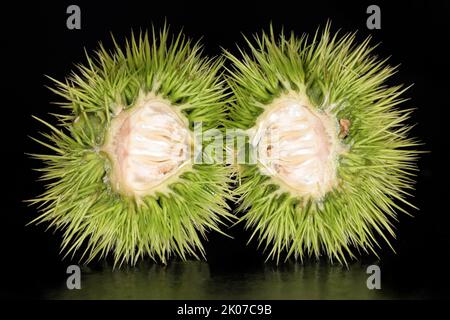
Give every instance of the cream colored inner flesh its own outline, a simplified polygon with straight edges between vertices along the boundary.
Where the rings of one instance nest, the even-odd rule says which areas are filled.
[[[249,130],[250,141],[257,152],[259,167],[262,173],[270,176],[291,193],[302,197],[320,199],[337,184],[337,156],[342,150],[338,137],[338,124],[334,116],[311,106],[310,102],[305,98],[300,96],[285,96],[275,100],[268,106],[263,114],[259,117],[255,126]]]
[[[177,113],[168,101],[152,96],[139,99],[135,106],[125,111],[121,110],[111,122],[108,138],[102,150],[107,152],[112,162],[112,170],[109,178],[114,190],[125,195],[139,197],[151,194],[173,176],[180,172],[180,169],[190,164],[190,156],[192,141],[192,135],[188,128],[188,122],[182,115]]]

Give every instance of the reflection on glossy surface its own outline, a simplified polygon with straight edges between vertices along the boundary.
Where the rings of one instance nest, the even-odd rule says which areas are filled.
[[[115,270],[108,266],[104,266],[99,270],[94,271],[87,268],[82,269],[81,290],[68,290],[63,282],[59,287],[48,290],[43,298],[50,299],[375,299],[410,298],[406,296],[399,297],[382,286],[382,290],[369,290],[366,286],[367,277],[366,266],[359,264],[354,264],[348,267],[316,264],[306,265],[291,263],[279,267],[267,265],[263,265],[249,272],[240,273],[215,270],[206,262],[190,261],[186,262],[172,262],[168,266],[164,266],[143,262],[134,268]]]

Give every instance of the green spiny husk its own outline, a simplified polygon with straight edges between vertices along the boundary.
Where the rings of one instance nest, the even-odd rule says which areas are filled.
[[[219,164],[206,165],[197,163],[187,172],[182,173],[178,180],[169,186],[171,193],[144,197],[140,204],[133,198],[114,193],[107,179],[110,164],[108,158],[98,150],[103,143],[117,105],[132,108],[140,92],[151,93],[169,100],[188,119],[191,130],[194,122],[202,121],[204,130],[219,127],[226,110],[227,97],[220,73],[223,60],[203,58],[200,44],[186,40],[181,32],[171,37],[167,26],[159,32],[141,33],[137,36],[133,35],[122,49],[113,38],[115,47],[112,52],[107,51],[102,44],[94,56],[87,55],[87,64],[79,66],[64,83],[53,79],[57,86],[50,90],[65,99],[59,105],[68,111],[57,114],[58,126],[39,120],[49,128],[50,133],[43,133],[44,139],[35,140],[52,151],[48,154],[35,154],[31,156],[44,162],[41,181],[46,184],[46,191],[29,202],[38,206],[42,214],[33,223],[47,222],[49,226],[63,231],[62,251],[73,254],[83,248],[81,259],[86,263],[97,257],[102,258],[112,251],[115,264],[129,263],[134,264],[141,257],[147,255],[156,260],[165,263],[171,254],[175,253],[183,259],[190,255],[197,257],[205,255],[201,240],[208,230],[220,231],[219,225],[232,218],[226,201],[229,197],[228,186],[230,173],[228,168]]]
[[[256,165],[242,165],[239,169],[239,184],[235,191],[241,201],[238,209],[242,214],[240,220],[253,231],[251,238],[257,237],[259,242],[268,252],[268,258],[275,258],[279,261],[281,253],[285,252],[286,260],[291,256],[302,260],[307,256],[320,257],[323,253],[331,259],[346,264],[348,257],[354,257],[355,249],[374,253],[380,238],[386,241],[391,248],[389,237],[395,237],[393,222],[397,219],[397,212],[408,213],[405,207],[415,207],[406,200],[413,188],[419,142],[408,136],[411,126],[406,123],[412,110],[398,107],[406,100],[401,97],[406,89],[401,86],[388,87],[385,82],[396,70],[373,55],[368,39],[359,44],[355,44],[355,34],[333,35],[328,24],[322,32],[317,31],[313,38],[304,35],[299,38],[293,34],[276,36],[271,26],[269,32],[256,35],[253,42],[246,38],[248,50],[239,49],[241,57],[225,52],[232,65],[228,70],[229,82],[235,97],[230,109],[230,125],[245,130],[252,128],[259,116],[270,102],[284,94],[294,92],[305,94],[319,111],[331,105],[336,119],[348,119],[352,123],[349,133],[342,141],[350,150],[340,155],[338,166],[339,185],[321,199],[305,200],[286,192],[278,192],[280,188],[271,177],[263,175]]]

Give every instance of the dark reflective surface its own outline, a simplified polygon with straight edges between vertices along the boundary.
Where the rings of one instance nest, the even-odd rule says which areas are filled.
[[[42,297],[48,299],[375,299],[422,298],[415,292],[403,293],[395,292],[387,286],[379,290],[369,290],[366,285],[368,275],[366,271],[367,266],[359,264],[353,264],[348,267],[315,264],[303,265],[292,263],[279,267],[264,265],[251,272],[240,273],[214,272],[206,262],[190,261],[186,262],[174,262],[167,266],[155,265],[143,262],[136,267],[119,270],[114,270],[106,265],[96,270],[82,268],[81,290],[68,290],[64,280],[60,285],[46,290]]]

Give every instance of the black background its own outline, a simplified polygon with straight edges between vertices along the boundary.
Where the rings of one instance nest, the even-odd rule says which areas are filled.
[[[221,54],[221,47],[236,51],[236,44],[244,44],[242,34],[249,35],[268,27],[271,21],[278,31],[281,26],[300,35],[304,32],[312,33],[331,19],[333,30],[358,31],[359,41],[369,35],[373,37],[373,43],[382,43],[375,51],[380,57],[391,56],[390,65],[401,64],[399,71],[389,83],[415,84],[406,95],[412,99],[405,105],[418,107],[410,123],[417,123],[412,134],[424,142],[423,150],[431,151],[420,158],[415,197],[410,201],[421,209],[412,218],[401,214],[397,226],[398,239],[394,241],[396,255],[386,248],[379,249],[384,279],[400,293],[420,289],[424,298],[448,298],[447,288],[450,268],[447,262],[449,251],[449,143],[449,70],[448,56],[450,5],[445,1],[419,1],[387,3],[376,1],[382,12],[382,30],[367,30],[366,25],[366,7],[373,3],[322,1],[247,1],[171,2],[149,1],[103,2],[89,3],[74,0],[32,5],[17,3],[3,12],[3,66],[2,97],[1,101],[2,145],[1,149],[3,197],[0,224],[1,228],[2,296],[9,298],[40,298],[45,289],[65,280],[65,267],[71,263],[70,259],[62,261],[59,253],[60,233],[45,232],[45,226],[25,226],[36,214],[35,208],[27,207],[22,200],[31,198],[42,191],[42,185],[36,182],[38,175],[32,169],[41,165],[24,154],[46,151],[28,138],[46,129],[31,118],[32,114],[50,121],[49,113],[58,109],[49,103],[60,99],[44,87],[52,83],[43,75],[48,75],[61,80],[74,69],[74,63],[84,62],[84,49],[91,52],[97,48],[98,41],[102,41],[107,48],[111,48],[110,31],[119,39],[130,36],[131,29],[136,30],[162,26],[165,19],[177,31],[182,27],[185,34],[194,39],[202,39],[205,54],[212,56]],[[206,244],[209,267],[215,272],[228,274],[257,271],[264,263],[265,254],[252,243],[246,245],[249,233],[240,225],[229,230],[234,240],[213,233],[209,234]],[[67,30],[66,25],[66,9],[69,4],[79,4],[82,13],[81,30]],[[371,256],[361,256],[362,261],[372,262],[378,260]],[[93,262],[92,269],[102,267]]]

